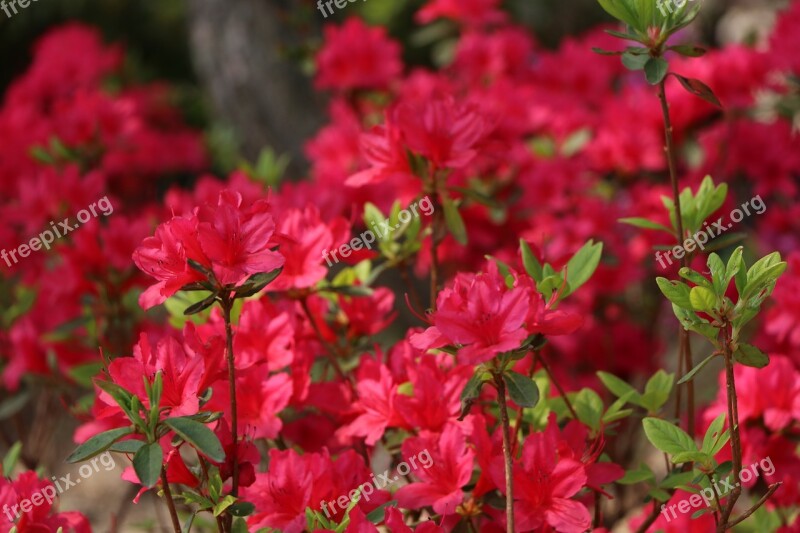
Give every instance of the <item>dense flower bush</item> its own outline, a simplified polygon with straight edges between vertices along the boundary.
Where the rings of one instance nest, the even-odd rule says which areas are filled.
[[[184,125],[163,84],[133,85],[121,76],[124,50],[104,44],[94,30],[75,24],[51,31],[37,43],[31,66],[6,93],[0,112],[1,249],[19,252],[0,263],[0,362],[4,399],[53,391],[78,419],[72,464],[110,450],[126,463],[123,481],[164,498],[175,531],[423,531],[608,531],[617,526],[643,531],[725,531],[741,518],[750,531],[795,531],[800,500],[800,299],[799,143],[792,121],[798,94],[800,1],[781,11],[770,39],[755,46],[731,45],[702,53],[676,30],[695,8],[666,17],[634,0],[602,0],[601,5],[626,24],[630,46],[599,28],[548,51],[492,1],[431,0],[416,15],[419,25],[449,18],[459,35],[438,69],[404,67],[399,43],[356,18],[326,29],[316,64],[316,86],[330,96],[328,122],[305,147],[312,166],[308,179],[267,189],[249,167],[222,178],[204,175],[210,165],[200,133]],[[49,483],[29,462],[15,466],[16,449],[2,464],[0,531],[90,531],[87,517],[49,505],[27,510],[20,504]],[[102,200],[110,207],[45,247],[43,233]],[[716,482],[760,464],[731,494],[720,493]],[[20,245],[39,235],[40,247],[23,256]],[[707,503],[684,512],[684,503],[701,494]],[[178,187],[176,176],[197,175],[191,187]]]

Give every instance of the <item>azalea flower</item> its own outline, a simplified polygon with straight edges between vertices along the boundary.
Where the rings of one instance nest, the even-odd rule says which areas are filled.
[[[433,325],[421,334],[412,335],[410,343],[417,348],[426,350],[451,345],[460,345],[458,359],[461,364],[477,364],[488,360],[501,353],[518,348],[528,334],[523,326],[529,311],[526,291],[519,287],[508,289],[504,280],[493,263],[489,263],[488,271],[480,274],[458,274],[451,288],[442,289],[437,298],[437,309],[431,317]]]
[[[409,458],[415,457],[421,452],[428,450],[432,460],[431,466],[427,468],[416,468],[412,475],[420,480],[400,488],[395,495],[401,507],[416,509],[431,506],[436,513],[446,515],[454,513],[458,505],[462,503],[464,496],[461,488],[469,482],[473,468],[474,451],[467,447],[465,437],[458,425],[453,423],[447,425],[441,433],[424,432],[418,437],[409,438],[404,441],[402,447],[403,456],[408,463]]]
[[[520,461],[514,465],[514,510],[516,527],[521,531],[535,531],[548,526],[560,533],[582,533],[591,527],[591,517],[586,507],[581,503],[572,499],[588,482],[585,465],[574,457],[571,449],[564,449],[554,417],[551,417],[550,422],[544,432],[530,434],[523,445]],[[498,456],[492,466],[492,474],[498,487],[504,492],[504,477],[503,458]]]

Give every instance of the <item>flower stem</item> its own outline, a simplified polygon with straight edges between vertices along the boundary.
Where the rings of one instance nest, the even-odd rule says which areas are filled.
[[[738,400],[736,395],[734,369],[733,353],[731,345],[731,336],[729,326],[726,322],[723,328],[723,353],[725,361],[728,425],[731,435],[732,459],[733,466],[732,473],[733,478],[737,481],[721,512],[720,523],[717,529],[718,532],[723,532],[729,527],[728,522],[742,489],[739,482],[742,465],[742,455],[739,429],[738,408]]]
[[[579,420],[578,415],[567,395],[564,389],[556,379],[545,359],[543,354],[539,353],[539,361],[555,387],[564,401],[568,409],[575,420]]]
[[[510,427],[506,397],[506,389],[504,380],[502,374],[495,374],[495,383],[497,388],[502,427],[503,452],[504,456],[506,492],[506,507],[507,529],[507,533],[514,533],[514,511],[513,504],[514,500],[513,493],[513,467],[510,442]]]
[[[231,312],[233,304],[233,300],[224,297],[221,303],[226,330],[228,375],[230,396],[231,416],[231,429],[234,453],[232,468],[232,482],[231,495],[238,498],[239,475],[238,452],[238,418],[236,392],[235,363],[233,348],[233,335],[231,317]]]
[[[162,486],[167,504],[173,528],[176,533],[181,533],[182,531],[180,523],[175,506],[169,485],[166,472],[166,468],[162,465],[161,472],[161,476]]]
[[[675,208],[678,244],[682,245],[685,236],[684,231],[680,195],[678,183],[676,156],[673,135],[673,130],[665,88],[667,77],[664,77],[659,84],[658,92],[663,117],[665,140],[665,147]],[[683,366],[683,371],[687,373],[691,371],[693,366],[689,338],[689,332],[680,326],[680,338],[679,367]],[[695,432],[695,425],[694,414],[695,408],[693,379],[684,384],[687,391],[687,432],[693,436]],[[685,253],[681,259],[681,267],[688,267],[688,259]],[[680,395],[676,402],[676,410],[680,411]]]

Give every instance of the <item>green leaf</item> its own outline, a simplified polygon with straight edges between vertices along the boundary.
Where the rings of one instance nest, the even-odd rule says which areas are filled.
[[[787,267],[787,263],[780,261],[780,255],[776,252],[758,261],[747,273],[747,281],[741,298],[746,300],[776,281],[783,273]],[[768,258],[772,261],[763,261]]]
[[[9,479],[12,477],[13,470],[17,463],[22,450],[22,442],[16,441],[10,448],[3,459],[2,464],[2,475]]]
[[[566,265],[566,280],[568,285],[563,294],[562,298],[567,296],[576,290],[590,279],[597,268],[601,258],[603,247],[603,243],[595,243],[590,239],[581,249],[576,252]]]
[[[724,286],[727,288],[731,281],[739,274],[740,270],[746,270],[743,259],[743,247],[739,246],[734,251],[729,258],[725,268],[726,276]]]
[[[539,390],[536,384],[532,379],[517,372],[509,370],[503,374],[503,378],[506,382],[509,395],[514,402],[521,407],[533,407],[539,402]]]
[[[0,420],[4,420],[9,418],[20,412],[28,403],[32,396],[30,390],[22,390],[1,402],[0,403]]]
[[[697,451],[697,447],[693,439],[681,429],[673,424],[661,419],[650,417],[646,417],[643,421],[644,431],[649,441],[658,449],[671,455],[676,455],[682,452],[693,451]]]
[[[694,378],[694,376],[708,364],[717,354],[712,354],[695,366],[686,374],[679,380],[677,384],[679,385],[687,382]]]
[[[637,27],[637,19],[634,12],[619,0],[597,0],[603,9],[613,17],[620,21],[625,23],[629,26],[633,27]],[[626,34],[623,38],[628,38]]]
[[[711,88],[701,81],[696,79],[685,77],[677,74],[673,74],[679,81],[684,88],[690,93],[701,98],[702,99],[718,108],[722,109],[723,107],[721,103],[714,93]]]
[[[446,225],[451,234],[460,245],[467,245],[467,234],[465,225],[457,206],[455,202],[447,196],[443,196],[442,201]]]
[[[617,482],[624,485],[630,485],[647,481],[655,482],[655,475],[649,467],[645,464],[641,464],[638,469],[626,471],[625,475],[621,478]]]
[[[659,488],[652,488],[648,493],[649,496],[654,499],[663,502],[665,502],[669,500],[671,496],[669,492]]]
[[[528,275],[538,283],[542,280],[543,276],[542,266],[533,253],[527,242],[520,238],[520,246],[523,264],[525,270]]]
[[[658,277],[656,280],[657,285],[666,298],[676,305],[687,310],[693,309],[690,298],[690,290],[689,286],[682,282],[678,281],[671,281],[662,277]]]
[[[148,488],[155,486],[159,481],[163,459],[163,453],[160,445],[157,441],[145,445],[138,450],[134,456],[133,461],[133,467],[142,485]]]
[[[688,44],[680,45],[669,46],[667,49],[686,57],[700,57],[706,54],[706,50],[700,47],[694,45]]]
[[[646,229],[650,229],[663,231],[672,235],[674,232],[673,230],[659,223],[654,222],[644,218],[638,217],[630,217],[628,218],[623,218],[618,220],[619,222],[641,228]]]
[[[708,258],[707,263],[712,276],[712,283],[714,288],[714,292],[719,296],[723,296],[727,287],[725,283],[727,278],[726,269],[726,265],[716,253],[711,253]]]
[[[769,357],[759,349],[752,345],[744,343],[739,343],[734,355],[735,360],[741,364],[751,367],[758,368],[766,367],[769,363]]]
[[[362,297],[371,296],[374,292],[372,288],[361,285],[352,285],[348,286],[336,286],[326,287],[324,290],[328,292],[332,292],[353,297]]]
[[[394,506],[398,503],[397,500],[392,500],[381,505],[369,513],[366,517],[369,522],[375,524],[379,524],[384,521],[385,517],[385,513],[387,509]]]
[[[105,451],[114,443],[118,440],[135,432],[130,426],[126,428],[120,428],[106,431],[95,436],[76,448],[66,460],[67,463],[74,463],[87,460]]]
[[[225,459],[225,452],[218,438],[209,428],[202,424],[188,418],[169,418],[162,422],[188,443],[200,452],[216,463],[222,463]]]
[[[230,495],[226,495],[223,499],[216,503],[213,509],[213,516],[216,517],[220,516],[227,509],[236,502],[236,497]]]
[[[643,70],[645,66],[651,58],[646,55],[634,54],[629,52],[625,52],[620,59],[625,67],[630,70],[635,71]]]
[[[479,397],[481,389],[486,381],[485,378],[485,372],[479,369],[470,379],[465,386],[460,395],[461,405],[461,412],[459,420],[462,420],[469,412],[475,400]]]
[[[578,392],[573,401],[573,407],[580,421],[596,432],[599,430],[604,412],[604,406],[601,398],[596,392],[589,388],[585,388]]]
[[[659,488],[670,489],[690,485],[694,476],[694,471],[690,471],[686,472],[681,472],[673,473],[669,475],[659,483]]]
[[[674,374],[667,373],[662,370],[658,370],[648,381],[645,387],[644,394],[641,401],[642,405],[652,413],[658,412],[668,399],[672,389],[674,381]]]
[[[563,142],[561,146],[561,153],[563,156],[568,158],[574,156],[582,150],[592,138],[592,132],[590,128],[586,127],[577,130],[570,134]]]
[[[665,59],[658,57],[650,57],[644,67],[645,75],[648,82],[652,85],[657,85],[663,80],[667,73],[669,65]]]
[[[715,450],[719,442],[724,437],[724,432],[723,430],[725,422],[726,414],[723,412],[714,419],[707,430],[705,434],[701,448],[702,451],[707,454],[712,456],[716,453]]]
[[[118,441],[111,445],[107,450],[110,451],[119,453],[134,454],[146,443],[142,441],[134,439],[127,439],[129,440]]]
[[[632,393],[632,398],[636,398],[639,394],[638,391],[626,382],[612,374],[601,371],[597,371],[597,375],[606,388],[616,396],[620,398]],[[634,403],[638,403],[636,401],[630,400]]]
[[[254,513],[255,509],[255,504],[245,501],[238,501],[228,508],[228,513],[233,516],[240,517],[245,517],[250,515]]]
[[[237,287],[235,293],[237,298],[243,298],[255,295],[266,287],[270,283],[276,279],[283,272],[283,267],[278,268],[269,272],[258,273],[251,276],[241,285]]]
[[[717,297],[711,289],[699,286],[695,286],[690,291],[690,302],[693,310],[710,313],[717,305]]]
[[[675,464],[687,463],[691,462],[706,463],[710,461],[712,458],[705,453],[700,451],[694,450],[696,451],[691,451],[681,452],[672,456],[671,461]]]
[[[184,316],[190,316],[198,313],[210,307],[215,303],[216,299],[216,293],[211,293],[205,298],[199,302],[192,305],[187,308],[183,311]]]
[[[714,288],[712,284],[709,280],[692,269],[688,267],[682,267],[679,271],[679,275],[684,278],[694,283],[699,286],[710,289]]]

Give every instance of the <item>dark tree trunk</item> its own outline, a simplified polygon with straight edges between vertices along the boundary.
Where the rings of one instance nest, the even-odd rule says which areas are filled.
[[[307,43],[309,36],[300,34],[296,24],[290,22],[303,7],[302,3],[286,3],[275,0],[187,0],[193,60],[199,76],[210,96],[216,118],[233,129],[243,155],[253,161],[263,147],[270,146],[280,153],[288,153],[292,158],[290,173],[295,177],[306,170],[307,165],[302,152],[303,144],[317,129],[322,122],[321,101],[314,93],[309,77],[301,72],[297,61],[289,59],[288,53]],[[314,34],[319,28],[307,28]]]

